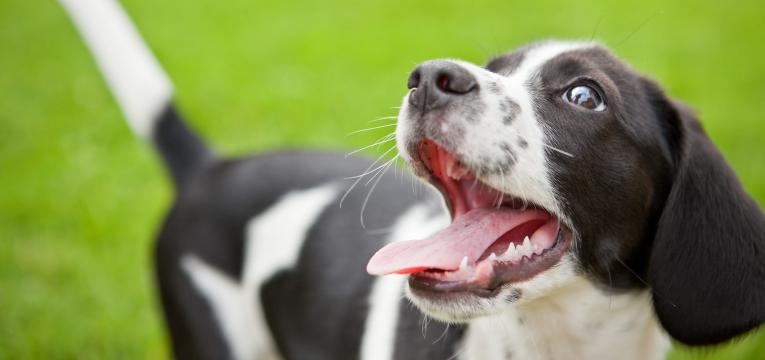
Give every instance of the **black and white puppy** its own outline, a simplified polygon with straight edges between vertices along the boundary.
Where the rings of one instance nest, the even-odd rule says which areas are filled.
[[[167,163],[177,190],[177,199],[162,227],[156,247],[156,272],[174,354],[177,358],[394,359],[655,359],[664,357],[671,337],[688,345],[718,344],[758,327],[765,319],[765,219],[688,108],[668,98],[657,84],[634,71],[603,47],[589,42],[539,42],[498,57],[483,67],[452,59],[423,62],[411,73],[398,120],[396,138],[400,155],[431,190],[413,194],[410,183],[381,173],[374,192],[352,191],[346,177],[370,172],[379,166],[368,160],[324,152],[280,152],[239,159],[217,158],[184,124],[172,105],[171,85],[119,7],[113,0],[63,0],[102,68],[117,99],[137,133],[153,142]]]

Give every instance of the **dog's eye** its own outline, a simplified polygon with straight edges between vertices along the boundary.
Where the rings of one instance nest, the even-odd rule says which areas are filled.
[[[594,111],[601,111],[605,110],[605,105],[601,97],[597,91],[591,87],[586,85],[577,85],[568,89],[563,96],[564,100],[572,104]]]

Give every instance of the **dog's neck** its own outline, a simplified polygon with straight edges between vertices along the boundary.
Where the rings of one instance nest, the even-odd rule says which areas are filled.
[[[609,295],[596,288],[583,278],[549,296],[518,305],[514,309],[500,315],[481,318],[471,322],[461,347],[459,358],[464,360],[483,359],[597,359],[664,359],[670,345],[669,340],[659,326],[653,314],[649,293],[645,291],[620,295]]]

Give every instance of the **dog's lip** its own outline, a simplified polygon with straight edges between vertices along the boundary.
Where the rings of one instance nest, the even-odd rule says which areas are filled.
[[[440,297],[463,293],[468,293],[482,297],[493,297],[504,285],[529,279],[557,264],[568,251],[571,240],[571,231],[556,219],[558,226],[554,244],[539,254],[533,254],[530,258],[524,257],[517,262],[503,261],[487,261],[491,246],[471,266],[481,266],[480,270],[471,267],[473,274],[466,278],[455,280],[453,276],[437,276],[441,273],[455,273],[461,270],[424,269],[410,274],[409,279],[410,288],[417,293]],[[457,158],[447,151],[438,143],[429,139],[422,139],[415,159],[423,169],[427,170],[427,180],[441,192],[453,218],[463,215],[483,200],[468,199],[463,190],[454,187],[464,177],[476,184],[490,188],[484,184]],[[545,209],[513,196],[494,190],[501,195],[497,207],[506,207],[523,211],[528,208],[537,209],[548,213]],[[447,161],[446,165],[433,165],[434,161],[431,157],[434,152],[441,153],[439,161]],[[479,276],[474,276],[476,272],[483,273]],[[444,152],[448,160],[443,160]]]
[[[414,273],[409,275],[408,282],[410,290],[417,296],[438,300],[463,299],[472,295],[483,298],[490,298],[498,295],[503,288],[512,284],[529,280],[559,263],[563,256],[568,253],[572,239],[572,233],[565,225],[561,225],[555,244],[540,255],[535,255],[530,259],[524,257],[519,263],[499,262],[491,263],[491,276],[460,280],[443,280],[436,277],[428,270]]]
[[[509,193],[496,190],[480,179],[472,169],[443,145],[438,141],[427,138],[420,141],[417,153],[412,155],[413,166],[421,171],[417,171],[418,175],[438,190],[441,194],[453,219],[474,208],[488,206],[501,207],[518,210],[539,209],[548,212],[548,210],[530,200]],[[501,196],[495,198],[465,199],[463,191],[456,191],[452,185],[459,182],[466,182],[472,184],[472,187],[482,187],[488,189]],[[450,157],[448,161],[456,164],[448,166],[457,178],[444,174],[438,174],[431,164],[428,153],[434,151],[425,151],[429,148],[434,148],[441,152],[446,153]]]

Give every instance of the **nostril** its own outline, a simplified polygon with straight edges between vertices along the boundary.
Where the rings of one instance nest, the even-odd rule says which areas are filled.
[[[448,68],[443,71],[438,72],[435,79],[437,88],[443,92],[448,93],[462,95],[470,92],[477,88],[477,83],[474,77],[469,73],[463,69],[459,68]]]
[[[438,89],[444,92],[453,92],[450,88],[450,86],[451,80],[449,75],[445,73],[441,73],[437,75],[436,82]]]
[[[411,73],[407,81],[407,88],[409,89],[413,89],[418,87],[420,83],[421,76],[421,72],[419,67],[418,67]]]

